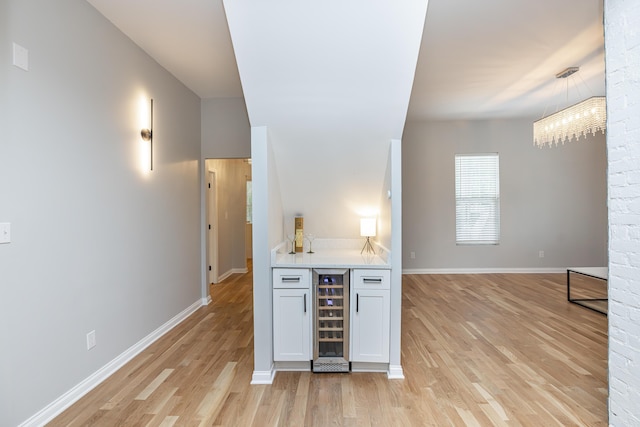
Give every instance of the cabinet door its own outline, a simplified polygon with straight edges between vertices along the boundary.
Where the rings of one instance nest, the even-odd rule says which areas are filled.
[[[274,289],[273,293],[274,361],[309,361],[311,357],[311,306],[310,291],[306,289]]]
[[[374,362],[389,363],[390,302],[390,293],[386,290],[354,289],[355,295],[352,295],[352,332],[351,336],[352,344],[352,352],[351,361],[362,362]]]

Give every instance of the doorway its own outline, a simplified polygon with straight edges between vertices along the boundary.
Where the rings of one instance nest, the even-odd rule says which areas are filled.
[[[251,166],[250,159],[205,159],[205,208],[206,264],[206,276],[208,285],[220,283],[234,273],[247,273],[252,252],[251,225]]]

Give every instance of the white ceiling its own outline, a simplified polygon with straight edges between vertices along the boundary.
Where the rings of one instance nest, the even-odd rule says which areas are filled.
[[[575,98],[604,94],[604,44],[602,28],[602,0],[429,0],[423,36],[408,111],[408,119],[439,119],[513,117],[537,117],[566,103],[566,97]],[[91,4],[158,62],[202,98],[221,97],[242,97],[243,94],[222,0],[86,0]],[[576,78],[581,93],[556,82],[554,74],[569,66],[582,67]],[[345,63],[356,63],[345,57]],[[322,7],[334,2],[323,2]],[[333,64],[336,70],[342,64]]]
[[[409,119],[429,118],[433,119],[511,117],[540,117],[546,107],[552,112],[567,105],[567,80],[573,81],[581,91],[580,96],[573,84],[568,92],[572,103],[592,95],[604,95],[604,39],[602,21],[602,0],[430,0],[427,13],[420,56],[415,78],[409,111]],[[580,66],[580,72],[570,79],[556,80],[555,74],[571,66]]]
[[[406,0],[402,2],[361,0],[337,1],[314,4],[297,0],[224,0],[226,11],[250,121],[253,126],[269,126],[271,132],[285,132],[300,141],[322,133],[335,140],[350,132],[349,141],[362,132],[367,132],[365,139],[386,141],[401,137],[412,87],[426,12],[426,0]]]

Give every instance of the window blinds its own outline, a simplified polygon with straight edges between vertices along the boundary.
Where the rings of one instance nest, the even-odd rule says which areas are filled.
[[[500,203],[499,180],[499,157],[497,153],[469,155],[455,155],[456,214],[456,244],[498,244],[500,237]]]

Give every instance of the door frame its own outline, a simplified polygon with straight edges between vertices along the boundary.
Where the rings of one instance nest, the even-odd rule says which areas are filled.
[[[217,283],[219,278],[218,269],[218,220],[217,209],[218,201],[217,199],[218,191],[216,175],[217,173],[215,169],[209,169],[207,172],[205,192],[206,196],[206,206],[205,211],[206,215],[205,228],[206,239],[207,285]]]

